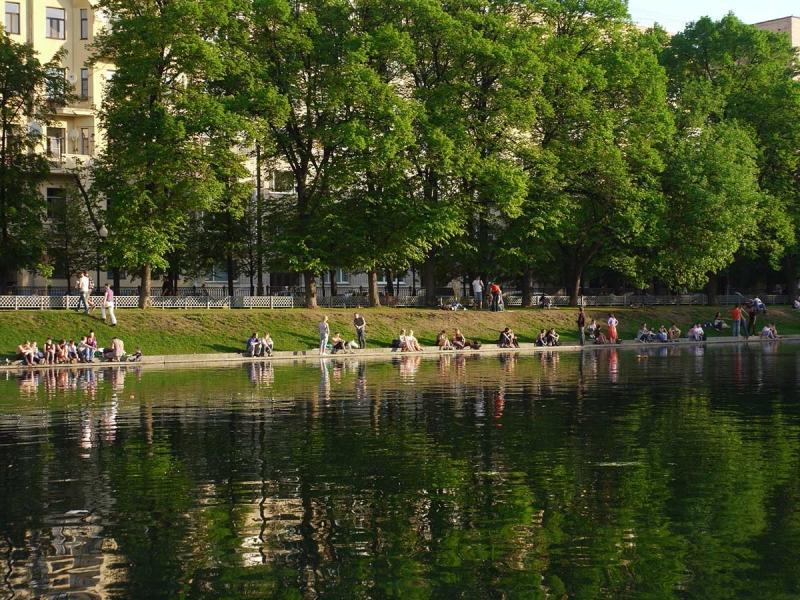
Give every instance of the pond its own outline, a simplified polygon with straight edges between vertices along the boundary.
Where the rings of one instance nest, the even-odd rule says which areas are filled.
[[[767,345],[595,350],[531,355],[410,357],[381,362],[330,359],[294,364],[261,364],[209,370],[81,370],[0,374],[0,598],[638,598],[800,598],[800,404],[797,391],[800,345]]]

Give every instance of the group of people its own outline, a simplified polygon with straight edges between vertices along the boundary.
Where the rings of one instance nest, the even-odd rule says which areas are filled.
[[[250,357],[267,357],[272,355],[274,343],[268,331],[262,338],[257,332],[253,332],[251,336],[246,343],[245,356]]]
[[[441,330],[437,336],[437,347],[441,350],[461,350],[467,348],[478,349],[481,347],[481,343],[477,341],[469,341],[457,327],[454,331],[452,340],[449,339],[445,330]]]
[[[490,281],[488,287],[489,296],[487,300],[490,311],[497,312],[504,310],[504,305],[502,291],[500,284],[494,281]],[[475,308],[480,310],[483,306],[484,300],[484,292],[485,290],[483,282],[478,275],[471,283],[473,291],[474,301]]]
[[[104,361],[121,361],[126,355],[123,341],[117,337],[112,337],[110,345],[100,349],[94,331],[90,331],[88,335],[84,336],[76,343],[74,339],[55,341],[48,337],[41,349],[36,342],[27,340],[17,347],[17,359],[26,366],[42,365],[40,366],[83,363],[93,363],[98,351]],[[136,361],[140,359],[142,355],[141,350],[137,350],[129,359]]]
[[[77,279],[76,284],[80,294],[75,310],[79,312],[82,308],[87,315],[95,306],[91,298],[90,293],[94,286],[93,282],[89,277],[87,271],[82,271]],[[101,313],[101,317],[104,322],[109,318],[112,327],[117,325],[117,319],[115,313],[115,303],[113,286],[107,283],[104,287],[103,299],[100,305]]]
[[[349,342],[337,331],[331,338],[328,317],[326,314],[318,325],[319,341],[320,339],[319,352],[321,356],[327,353],[336,353],[342,351],[351,351],[355,349],[366,349],[366,320],[362,314],[358,313],[354,313],[352,324],[354,328],[356,339]]]

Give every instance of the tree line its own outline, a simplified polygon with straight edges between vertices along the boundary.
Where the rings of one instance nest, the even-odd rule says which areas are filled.
[[[656,283],[666,289],[715,287],[717,276],[739,260],[759,260],[783,271],[787,287],[796,290],[800,97],[797,57],[787,36],[759,30],[729,15],[717,22],[704,17],[672,37],[659,27],[644,31],[631,23],[624,0],[307,0],[170,0],[132,4],[124,0],[100,0],[98,9],[108,12],[111,27],[94,41],[95,56],[116,65],[99,114],[107,142],[88,174],[91,197],[106,199],[104,253],[109,266],[140,274],[145,306],[153,271],[198,275],[224,264],[230,280],[242,273],[261,282],[264,270],[303,273],[307,306],[315,306],[318,277],[336,268],[369,274],[369,302],[378,304],[378,273],[420,269],[422,286],[433,299],[437,280],[473,275],[518,282],[529,304],[534,280],[562,285],[576,303],[582,284],[601,273],[641,288]],[[249,174],[247,160],[258,165],[256,179],[277,164],[291,173],[293,194],[264,196]],[[36,265],[26,258],[14,267]],[[0,212],[9,202],[0,194]]]

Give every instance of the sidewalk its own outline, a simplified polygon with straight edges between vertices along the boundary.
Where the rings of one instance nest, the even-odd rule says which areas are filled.
[[[684,340],[668,343],[645,343],[628,340],[616,345],[600,345],[588,344],[582,347],[576,344],[567,344],[555,347],[539,347],[531,343],[520,344],[520,348],[502,349],[494,345],[485,346],[478,350],[467,349],[463,350],[441,351],[435,347],[423,347],[422,352],[402,352],[387,348],[377,348],[319,356],[317,349],[290,351],[275,351],[271,357],[257,358],[246,357],[239,353],[192,354],[143,356],[140,362],[127,362],[123,363],[105,362],[53,365],[40,365],[29,367],[18,365],[0,365],[0,372],[12,370],[51,369],[125,367],[162,367],[210,366],[232,365],[259,362],[317,361],[323,359],[390,359],[395,357],[422,356],[430,357],[445,355],[482,355],[491,356],[510,353],[529,355],[544,352],[573,352],[606,350],[610,349],[637,350],[677,347],[714,346],[739,344],[758,345],[780,341],[800,342],[800,335],[791,335],[773,341],[751,336],[748,341],[731,337],[713,338],[703,342]]]

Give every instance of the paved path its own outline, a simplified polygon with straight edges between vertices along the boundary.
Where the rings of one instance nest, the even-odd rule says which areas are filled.
[[[576,344],[566,344],[555,347],[539,347],[531,343],[522,343],[518,349],[502,349],[494,345],[487,345],[478,350],[471,349],[448,351],[441,351],[434,347],[423,347],[422,352],[401,352],[386,348],[373,348],[320,356],[317,349],[298,351],[276,351],[270,358],[250,358],[237,353],[192,354],[143,356],[141,361],[136,363],[123,363],[101,362],[27,367],[18,365],[0,365],[0,371],[28,369],[97,368],[116,366],[177,367],[233,365],[268,361],[278,362],[320,360],[320,358],[349,358],[381,360],[405,356],[433,356],[458,354],[477,355],[496,355],[505,353],[532,354],[543,352],[565,352],[592,351],[612,348],[627,349],[652,349],[664,346],[709,346],[739,344],[758,345],[775,342],[752,337],[747,341],[737,338],[728,337],[710,338],[707,342],[694,342],[683,339],[677,342],[663,343],[644,343],[627,340],[617,345],[600,345],[588,344],[582,347]],[[780,337],[784,341],[800,341],[800,335]]]

